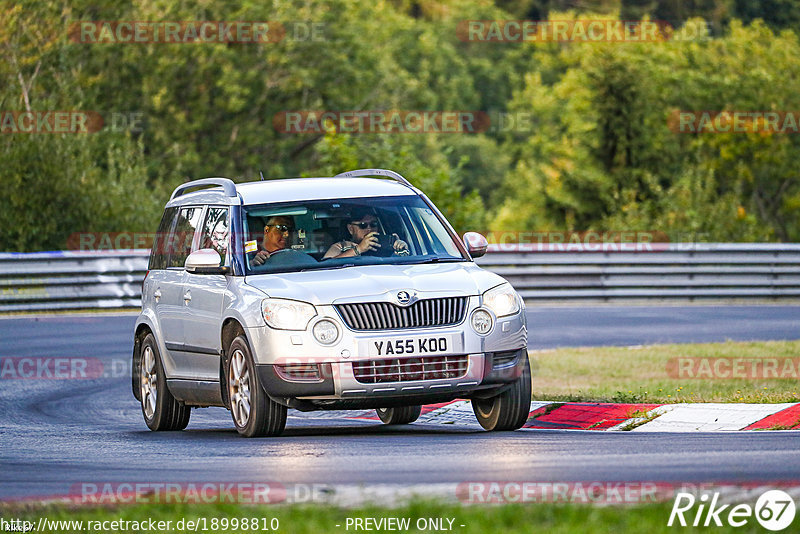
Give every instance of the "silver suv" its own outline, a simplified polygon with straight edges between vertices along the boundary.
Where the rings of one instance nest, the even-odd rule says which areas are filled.
[[[477,266],[472,260],[486,253],[487,240],[471,231],[461,239],[429,199],[399,174],[383,169],[362,169],[327,178],[286,179],[237,184],[226,178],[210,178],[182,184],[173,192],[158,229],[143,286],[142,310],[135,325],[132,388],[150,430],[178,430],[186,428],[192,407],[221,406],[230,410],[237,432],[247,437],[279,435],[286,426],[287,408],[302,410],[374,409],[386,424],[412,423],[419,417],[422,405],[470,398],[476,418],[487,431],[520,429],[529,415],[531,385],[524,303],[506,280]]]

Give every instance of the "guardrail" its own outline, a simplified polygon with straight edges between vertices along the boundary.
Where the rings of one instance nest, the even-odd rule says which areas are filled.
[[[121,252],[80,252],[0,253],[0,312],[140,307],[141,303],[141,287],[147,267],[149,250],[132,250]]]
[[[477,261],[480,265],[507,278],[527,301],[608,301],[638,299],[775,299],[800,298],[800,244],[654,244],[647,246],[610,244],[599,246],[545,243],[525,245],[491,245],[488,254]],[[0,312],[119,308],[140,307],[141,285],[147,266],[148,250],[109,252],[0,253]]]
[[[678,299],[685,300],[708,299],[783,299],[800,297],[800,244],[706,243],[639,243],[592,245],[535,243],[524,245],[491,245],[486,256],[477,260],[480,265],[506,278],[526,301],[581,300]]]

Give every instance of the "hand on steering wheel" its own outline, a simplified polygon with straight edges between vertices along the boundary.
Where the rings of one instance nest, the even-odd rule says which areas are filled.
[[[263,265],[266,261],[266,260],[275,255],[286,251],[290,249],[285,248],[283,249],[279,249],[272,252],[271,253],[265,250],[261,250],[256,253],[251,262],[254,266]]]

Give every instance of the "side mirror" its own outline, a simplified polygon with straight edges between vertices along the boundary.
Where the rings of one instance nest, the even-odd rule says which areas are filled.
[[[463,241],[470,255],[473,259],[478,258],[486,254],[488,246],[488,241],[482,234],[475,232],[466,232],[463,236]]]
[[[225,266],[221,266],[222,258],[216,250],[208,248],[195,251],[188,256],[185,262],[185,267],[186,271],[198,274],[226,274],[229,269]]]

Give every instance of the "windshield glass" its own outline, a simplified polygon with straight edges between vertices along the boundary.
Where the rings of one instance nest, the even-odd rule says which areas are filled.
[[[339,268],[355,265],[416,263],[448,261],[466,261],[450,234],[435,214],[420,197],[414,195],[398,197],[341,199],[244,206],[243,215],[245,262],[248,274]]]

